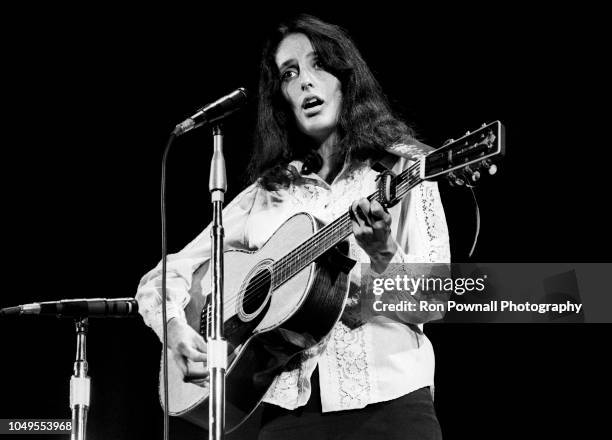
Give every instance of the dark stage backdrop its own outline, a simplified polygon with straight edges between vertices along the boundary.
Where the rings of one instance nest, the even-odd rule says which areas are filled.
[[[598,11],[508,6],[448,9],[440,5],[426,11],[422,6],[336,5],[324,7],[275,8],[262,2],[258,8],[197,11],[171,4],[153,10],[116,8],[4,10],[3,17],[3,161],[4,279],[0,306],[66,298],[133,296],[139,279],[160,259],[159,192],[161,150],[172,127],[198,107],[242,85],[255,97],[259,54],[266,30],[286,14],[302,9],[343,26],[350,32],[399,114],[415,125],[422,141],[434,146],[498,118],[507,128],[507,155],[496,178],[486,179],[476,191],[482,214],[481,240],[472,259],[467,256],[474,230],[474,209],[470,193],[440,184],[449,225],[454,262],[609,262],[609,236],[608,126],[597,118],[605,89],[600,61],[605,55]],[[445,439],[507,437],[555,438],[592,437],[604,420],[597,400],[608,401],[610,394],[609,326],[593,324],[506,325],[442,324],[425,327],[436,351],[437,409]],[[161,439],[162,415],[156,394],[160,343],[140,319],[92,321],[89,339],[90,374],[93,381],[89,429],[90,439]],[[69,418],[68,384],[75,352],[72,322],[49,319],[0,320],[0,418]],[[213,138],[206,129],[179,138],[170,155],[168,177],[168,236],[170,252],[178,251],[209,223],[208,170]],[[246,185],[245,170],[250,152],[254,104],[225,124],[225,142],[230,198]],[[173,438],[205,438],[203,433],[180,421],[173,422]],[[228,439],[253,438],[257,418]]]

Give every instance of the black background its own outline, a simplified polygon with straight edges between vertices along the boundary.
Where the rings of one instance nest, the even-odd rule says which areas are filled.
[[[133,296],[140,277],[160,259],[159,196],[160,163],[163,146],[172,127],[201,105],[243,85],[255,96],[259,54],[266,30],[290,12],[307,11],[347,28],[400,115],[415,125],[422,141],[434,146],[499,118],[507,129],[507,154],[496,177],[484,179],[477,192],[482,218],[481,238],[473,258],[467,257],[474,230],[474,209],[470,193],[440,184],[450,230],[454,262],[609,262],[607,139],[606,125],[600,122],[604,109],[603,35],[596,10],[507,6],[451,9],[436,5],[430,9],[415,5],[331,5],[325,7],[264,5],[245,10],[233,4],[223,10],[196,10],[180,5],[132,9],[103,7],[5,10],[3,14],[3,117],[4,281],[1,306],[65,298]],[[608,407],[610,391],[609,326],[600,324],[498,325],[443,324],[426,329],[436,351],[436,405],[445,438],[534,437],[588,437],[605,425],[598,398]],[[91,439],[161,439],[162,415],[156,394],[160,344],[153,333],[137,319],[92,321],[89,339],[90,374],[93,380],[89,430]],[[0,418],[69,418],[68,384],[75,352],[72,322],[49,319],[1,320],[0,339],[2,344]],[[178,139],[170,156],[168,176],[168,236],[170,252],[176,252],[209,223],[208,171],[212,137],[203,129]],[[252,104],[225,124],[230,199],[246,184],[244,170],[248,162],[254,108]],[[172,422],[174,438],[205,438],[203,434],[181,421]],[[229,438],[246,438],[255,430],[253,422]]]

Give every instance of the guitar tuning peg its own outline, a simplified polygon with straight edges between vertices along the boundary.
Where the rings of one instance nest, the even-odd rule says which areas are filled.
[[[484,122],[481,126],[481,128],[483,128],[487,126],[486,122],[485,124]]]
[[[458,176],[453,172],[449,172],[447,176],[452,187],[453,186],[462,186],[465,184],[465,180],[462,178]]]
[[[451,143],[454,142],[454,139],[452,138],[448,139],[443,143],[443,146]]]
[[[469,129],[467,132],[466,130],[465,136],[469,135],[470,133]]]
[[[488,160],[484,160],[482,163],[482,167],[483,167],[487,170],[490,175],[492,175],[496,174],[497,170],[497,166],[494,164],[493,164]]]
[[[466,179],[469,183],[466,183],[467,186],[472,186],[480,179],[481,175],[479,171],[467,165],[464,169],[463,174]]]

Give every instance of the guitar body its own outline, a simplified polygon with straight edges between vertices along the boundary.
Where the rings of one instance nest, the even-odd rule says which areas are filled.
[[[224,336],[228,343],[228,366],[226,378],[226,431],[232,431],[253,412],[278,374],[299,360],[300,354],[313,346],[328,334],[341,316],[348,292],[348,273],[355,263],[336,248],[304,268],[275,289],[271,288],[275,276],[270,269],[271,265],[314,234],[319,226],[313,217],[303,212],[288,219],[257,252],[232,250],[224,253]],[[204,387],[183,381],[183,375],[169,355],[169,414],[184,418],[201,427],[208,428],[208,408],[209,386],[207,381]],[[211,286],[207,262],[196,271],[190,292],[191,299],[185,310],[189,325],[199,332],[207,325],[206,315],[202,320],[202,310],[206,310]],[[160,396],[163,396],[163,381],[160,380]],[[348,252],[348,242],[344,246]]]

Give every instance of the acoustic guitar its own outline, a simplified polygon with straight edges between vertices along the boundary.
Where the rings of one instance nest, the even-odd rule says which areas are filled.
[[[344,240],[353,232],[348,208],[346,213],[327,225],[321,225],[308,213],[299,213],[288,219],[258,251],[229,250],[224,253],[224,334],[228,344],[228,367],[226,373],[226,432],[230,432],[241,424],[257,407],[277,375],[297,362],[303,352],[316,344],[329,333],[342,314],[348,291],[348,275],[355,262],[346,256],[348,243]],[[394,205],[414,187],[424,181],[449,176],[455,184],[477,178],[483,168],[495,170],[491,160],[504,154],[504,127],[499,121],[495,121],[444,145],[418,160],[402,173],[395,176],[387,172],[379,176],[379,189],[368,197],[369,201],[377,200],[388,207]],[[209,386],[205,380],[199,384],[185,381],[182,373],[169,355],[169,414],[184,418],[201,427],[208,428],[208,408]],[[191,292],[191,299],[185,310],[189,325],[206,337],[211,286],[207,262],[195,272]],[[160,380],[160,396],[164,396],[163,381]]]

